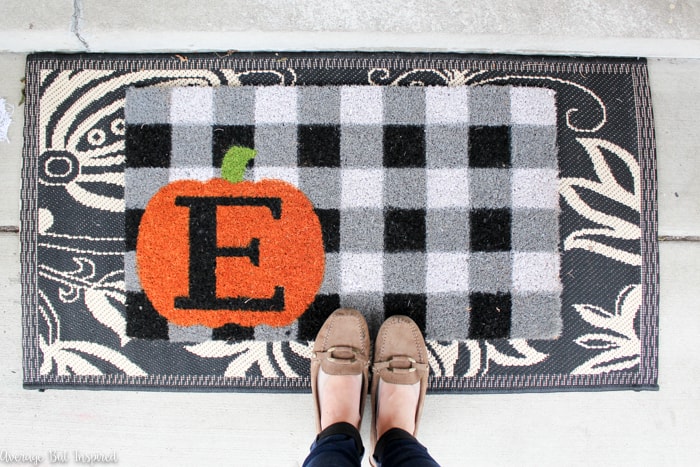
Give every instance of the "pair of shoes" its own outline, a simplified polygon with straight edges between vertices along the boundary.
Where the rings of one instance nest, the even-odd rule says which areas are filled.
[[[429,370],[427,350],[422,334],[415,322],[408,317],[396,315],[385,320],[378,333],[373,364],[372,401],[372,410],[373,418],[371,430],[372,450],[376,444],[377,438],[378,393],[380,379],[389,384],[410,385],[420,383],[419,397],[415,417],[415,431],[411,434],[416,435],[427,389]],[[364,411],[369,379],[370,343],[369,332],[365,319],[356,309],[341,308],[333,313],[326,321],[320,330],[315,341],[311,369],[312,392],[315,400],[317,433],[321,431],[321,412],[318,391],[319,369],[330,375],[362,375],[362,387],[359,411],[361,417]]]

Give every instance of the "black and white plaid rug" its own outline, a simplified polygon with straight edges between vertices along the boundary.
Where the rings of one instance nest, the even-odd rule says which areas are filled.
[[[274,390],[308,390],[311,342],[328,314],[340,306],[357,308],[364,313],[374,333],[387,315],[408,314],[421,326],[431,351],[432,391],[520,390],[656,386],[657,276],[654,145],[646,68],[643,61],[437,55],[293,55],[286,57],[254,54],[228,57],[112,56],[33,56],[28,60],[27,112],[23,200],[23,251],[25,382],[28,387],[101,386]],[[302,195],[312,206],[296,229],[307,242],[289,247],[293,235],[272,236],[276,220],[284,223],[291,202],[268,186],[257,195],[223,195],[206,184],[221,177],[224,156],[233,146],[257,151],[237,186],[254,186],[270,180]],[[184,297],[200,303],[185,321],[173,318],[165,309]],[[308,298],[297,314],[283,320],[277,312],[291,307],[297,292]],[[157,197],[189,185],[171,209]],[[215,321],[224,302],[242,309]],[[273,198],[281,203],[278,211],[259,208]],[[289,253],[284,261],[274,260],[277,249]],[[322,271],[316,283],[306,269]],[[322,254],[312,248],[316,233]]]

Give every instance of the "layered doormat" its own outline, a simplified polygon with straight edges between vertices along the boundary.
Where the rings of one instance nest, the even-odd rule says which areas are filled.
[[[653,388],[657,386],[658,270],[655,149],[646,64],[641,60],[416,54],[227,54],[203,55],[36,55],[28,57],[22,202],[22,266],[25,387],[69,387],[138,389],[308,391],[312,341],[326,317],[338,307],[357,307],[366,317],[373,335],[387,316],[406,313],[416,321],[429,343],[432,392]]]

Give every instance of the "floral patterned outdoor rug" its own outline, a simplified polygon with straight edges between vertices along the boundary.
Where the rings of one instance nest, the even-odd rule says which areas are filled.
[[[26,387],[99,387],[279,391],[308,390],[312,341],[325,318],[337,307],[355,307],[366,316],[372,333],[392,314],[409,314],[429,342],[432,392],[654,388],[657,381],[658,291],[655,148],[646,66],[643,60],[400,54],[75,55],[43,55],[28,57],[22,219],[24,366]]]

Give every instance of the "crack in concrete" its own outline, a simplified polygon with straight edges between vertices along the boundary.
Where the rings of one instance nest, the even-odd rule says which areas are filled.
[[[667,236],[659,236],[658,239],[659,242],[700,242],[700,236],[675,236],[669,235]]]
[[[73,5],[74,10],[71,18],[71,22],[70,29],[88,52],[90,50],[89,45],[85,39],[80,32],[82,20],[82,0],[74,0]]]

